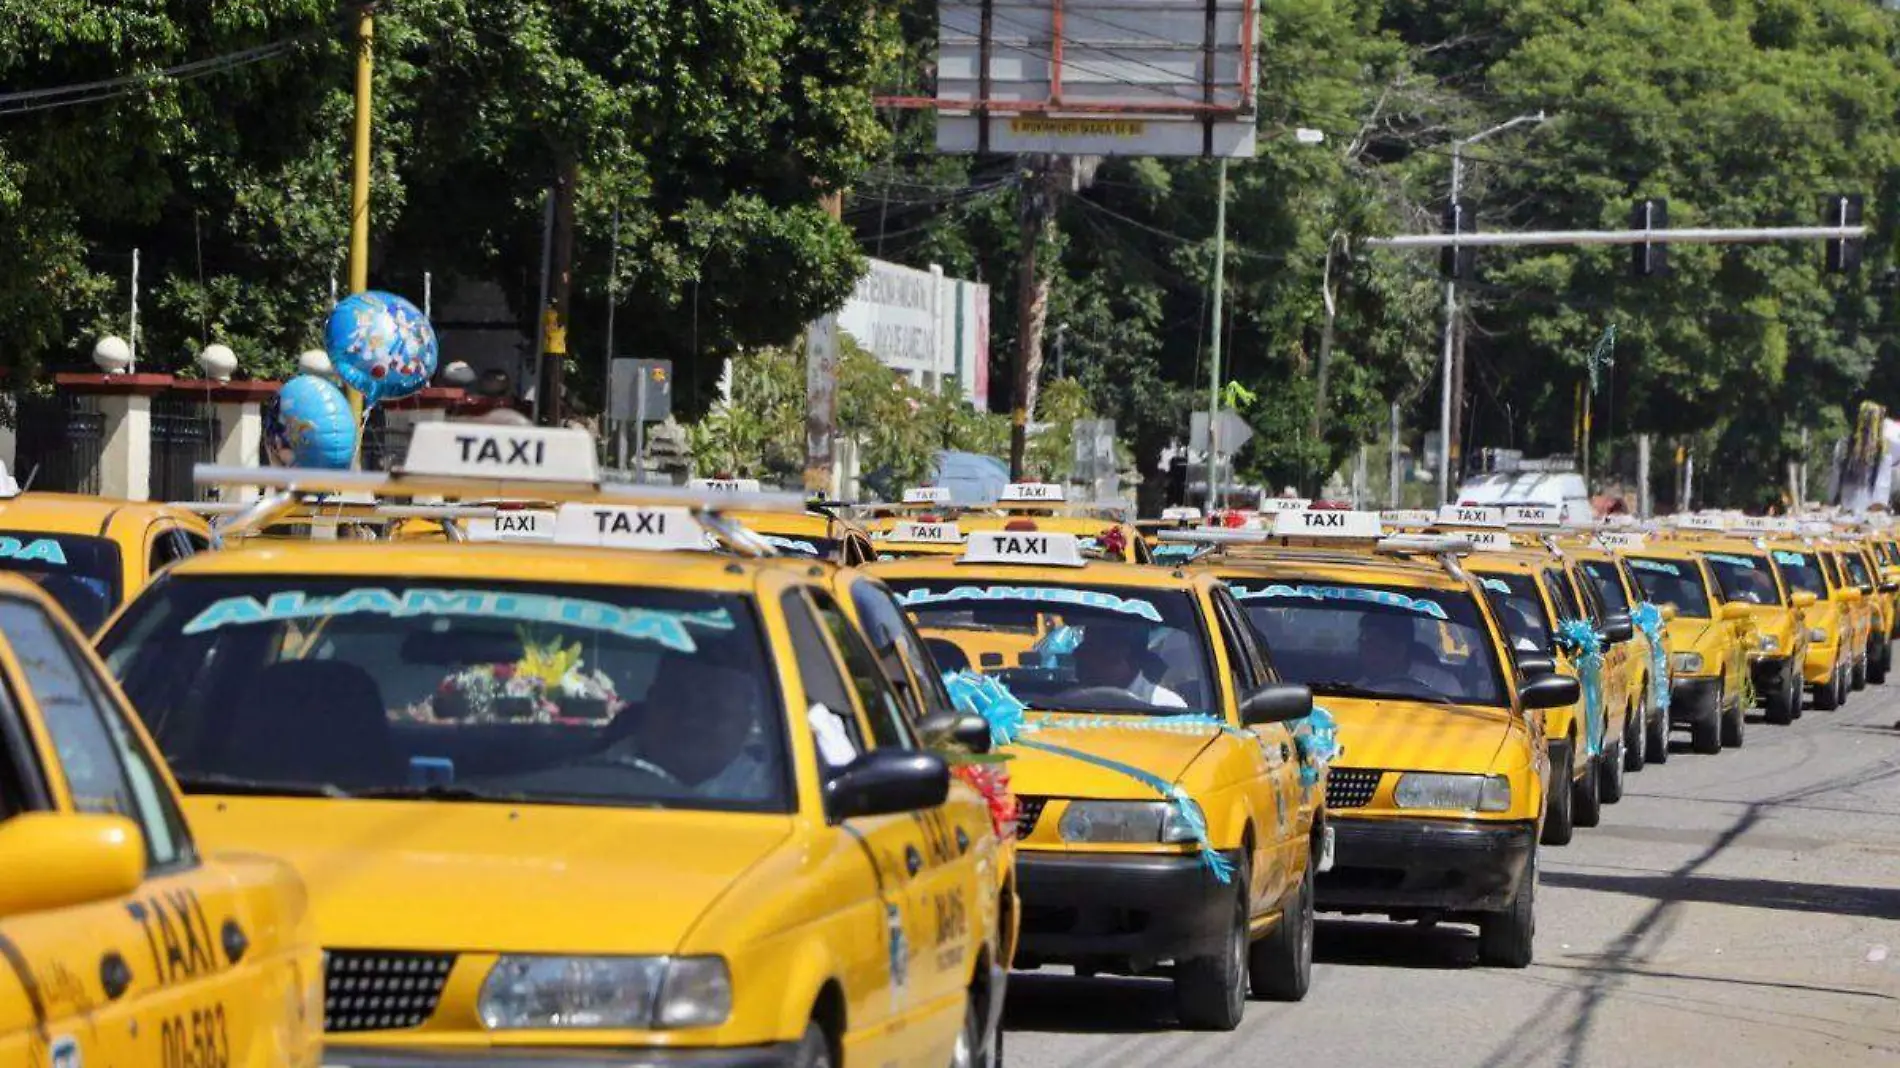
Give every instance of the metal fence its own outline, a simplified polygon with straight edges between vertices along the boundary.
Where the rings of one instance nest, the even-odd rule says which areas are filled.
[[[14,476],[21,485],[35,490],[92,494],[100,493],[100,466],[104,437],[104,417],[98,409],[96,398],[63,394],[48,396],[27,396],[15,398],[16,448]]]
[[[215,407],[186,397],[159,396],[152,399],[150,414],[151,436],[151,468],[150,491],[152,499],[162,501],[208,500],[209,489],[193,485],[192,470],[195,464],[215,462],[221,431]]]

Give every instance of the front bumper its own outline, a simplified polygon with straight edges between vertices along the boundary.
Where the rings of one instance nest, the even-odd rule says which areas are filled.
[[[1335,866],[1316,880],[1316,904],[1322,910],[1350,912],[1497,912],[1508,908],[1536,845],[1538,830],[1534,822],[1498,822],[1413,819],[1370,820],[1335,817],[1329,822],[1336,832]]]
[[[1837,645],[1831,644],[1811,643],[1803,661],[1803,680],[1808,686],[1819,687],[1826,686],[1833,680],[1837,663]]]
[[[1105,970],[1211,954],[1219,948],[1233,918],[1235,887],[1218,879],[1195,854],[1050,853],[1022,849],[1017,855],[1017,883],[1022,912],[1018,967],[1051,962],[1102,966]],[[1237,850],[1222,853],[1236,865],[1241,858]]]
[[[1711,722],[1720,717],[1720,680],[1713,676],[1679,677],[1672,681],[1669,715],[1671,729],[1687,729],[1699,722]]]
[[[784,1043],[765,1046],[718,1048],[648,1048],[644,1049],[560,1047],[373,1047],[338,1045],[327,1046],[322,1061],[324,1068],[572,1068],[792,1068],[797,1045]]]
[[[1789,683],[1788,673],[1792,670],[1792,658],[1788,656],[1762,656],[1751,661],[1750,668],[1754,689],[1764,704],[1772,694],[1780,694]]]

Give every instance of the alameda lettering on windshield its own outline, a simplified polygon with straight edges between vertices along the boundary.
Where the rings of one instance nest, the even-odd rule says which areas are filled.
[[[1395,591],[1349,587],[1274,584],[1264,587],[1232,586],[1232,593],[1238,600],[1295,599],[1317,601],[1334,600],[1363,602],[1407,610],[1442,620],[1449,618],[1444,607],[1434,600],[1410,597]]]
[[[1136,616],[1161,623],[1161,615],[1153,604],[1145,600],[1125,598],[1104,591],[1053,587],[999,586],[959,586],[938,592],[921,587],[897,593],[898,600],[908,607],[960,601],[1024,601],[1074,605]]]

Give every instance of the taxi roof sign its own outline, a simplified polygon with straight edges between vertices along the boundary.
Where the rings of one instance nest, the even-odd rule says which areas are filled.
[[[1624,550],[1639,549],[1647,544],[1647,535],[1641,531],[1627,530],[1607,530],[1596,533],[1597,541],[1605,548],[1613,550]]]
[[[913,521],[894,524],[887,532],[881,532],[876,535],[877,540],[893,542],[932,544],[951,544],[960,543],[965,539],[955,522],[927,522]]]
[[[1506,516],[1503,508],[1489,506],[1458,504],[1446,504],[1439,509],[1436,516],[1436,525],[1462,527],[1503,529],[1506,525]]]
[[[1485,552],[1509,552],[1518,547],[1507,532],[1500,530],[1474,530],[1463,533],[1465,540],[1469,542],[1473,550]]]
[[[553,526],[553,541],[561,545],[661,551],[694,550],[710,551],[718,547],[717,541],[689,508],[669,505],[623,505],[596,503],[571,503],[562,505],[556,514]]]
[[[1786,517],[1744,517],[1736,522],[1733,529],[1739,532],[1762,534],[1796,534],[1799,529],[1799,521]]]
[[[1304,510],[1279,512],[1274,519],[1273,534],[1278,537],[1318,537],[1376,539],[1384,536],[1385,532],[1378,513],[1366,511],[1328,510]]]
[[[760,480],[754,479],[725,479],[701,478],[692,480],[688,483],[691,488],[712,493],[758,493],[762,492]]]
[[[1311,499],[1287,497],[1268,497],[1261,500],[1260,511],[1268,513],[1279,513],[1296,512],[1308,510],[1312,504]]]
[[[1082,567],[1086,564],[1077,535],[1061,533],[996,531],[976,531],[968,535],[960,563],[1011,564],[1064,567]]]
[[[1722,516],[1707,514],[1683,514],[1677,516],[1675,525],[1682,529],[1722,532],[1728,530],[1728,523]]]
[[[1066,499],[1066,492],[1064,486],[1054,483],[1012,483],[1005,486],[999,498],[1003,503],[1063,503]]]
[[[1438,521],[1436,513],[1427,509],[1396,509],[1379,512],[1381,522],[1390,527],[1429,527]]]
[[[601,481],[594,436],[579,428],[542,428],[447,422],[426,422],[415,425],[400,472],[404,476],[428,476],[591,485]]]
[[[1562,524],[1562,511],[1558,506],[1544,505],[1508,505],[1504,509],[1506,527],[1559,528]]]
[[[907,504],[945,504],[951,502],[951,493],[947,487],[916,487],[903,490],[902,503]]]

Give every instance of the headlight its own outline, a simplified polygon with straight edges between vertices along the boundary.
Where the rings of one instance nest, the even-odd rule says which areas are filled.
[[[1759,641],[1759,646],[1762,651],[1771,653],[1778,652],[1780,648],[1780,644],[1777,636],[1770,634],[1761,634]]]
[[[1813,642],[1825,643],[1827,639],[1827,634],[1825,630],[1821,628],[1811,628],[1808,633],[1809,640]]]
[[[484,983],[476,1006],[485,1026],[492,1030],[549,1029],[635,1029],[705,1027],[722,1024],[731,1012],[732,993],[729,970],[723,957],[616,957],[504,956],[497,961]]]
[[[1400,776],[1394,794],[1395,803],[1401,808],[1467,811],[1499,812],[1508,811],[1511,805],[1511,793],[1508,779],[1498,776],[1422,773],[1405,773]]]
[[[1152,844],[1163,841],[1163,830],[1171,815],[1172,806],[1166,802],[1072,801],[1067,806],[1057,828],[1061,838],[1067,842]]]
[[[1700,673],[1704,668],[1704,659],[1700,653],[1694,652],[1681,652],[1673,655],[1672,662],[1674,671],[1691,674]]]

